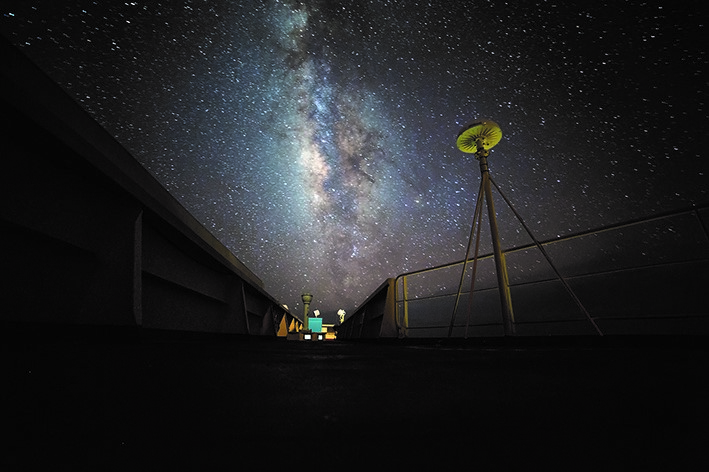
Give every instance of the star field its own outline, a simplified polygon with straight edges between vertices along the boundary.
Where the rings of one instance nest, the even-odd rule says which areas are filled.
[[[699,9],[673,2],[581,2],[583,6],[549,2],[518,6],[512,2],[384,1],[167,1],[100,2],[76,1],[3,1],[1,31],[79,102],[209,230],[264,281],[268,292],[293,309],[299,306],[300,292],[311,291],[327,322],[335,322],[338,308],[350,311],[387,278],[403,272],[463,259],[480,178],[476,159],[457,150],[454,142],[461,127],[476,118],[491,118],[501,126],[504,138],[490,153],[491,174],[538,238],[547,239],[707,201],[707,88],[706,18]],[[504,247],[528,242],[524,232],[500,199],[496,203]]]

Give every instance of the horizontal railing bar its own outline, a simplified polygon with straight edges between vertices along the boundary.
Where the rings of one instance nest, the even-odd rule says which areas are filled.
[[[606,316],[600,315],[592,316],[595,321],[627,321],[650,320],[666,320],[687,319],[702,318],[707,316],[701,312],[696,314],[676,315],[638,316],[636,317],[628,316]],[[576,323],[585,322],[586,318],[578,318],[574,319],[560,319],[533,321],[517,321],[515,324],[519,326],[528,325],[558,324],[567,323]],[[410,326],[407,330],[444,329],[448,329],[450,325],[427,325],[423,326]],[[468,328],[498,326],[502,326],[502,322],[497,323],[467,324]],[[465,328],[466,324],[454,324],[453,328]]]
[[[615,230],[650,222],[666,219],[672,217],[689,214],[702,210],[709,209],[709,204],[704,204],[700,206],[695,205],[657,214],[649,217],[639,218],[598,228],[583,231],[576,233],[572,233],[561,238],[552,238],[540,242],[541,246],[559,242],[563,242],[583,237]],[[465,260],[459,260],[431,267],[399,274],[396,279],[406,276],[416,275],[421,273],[444,269],[465,263]],[[503,250],[504,253],[508,254],[536,248],[536,244],[532,242],[524,245],[511,247]],[[482,255],[478,256],[478,260],[494,257],[492,253],[487,253]]]
[[[663,267],[701,262],[709,262],[709,258],[697,259],[678,261],[665,262],[617,269],[565,276],[566,279],[580,279],[600,276],[641,270],[659,267]],[[513,283],[509,283],[510,287],[518,287],[553,282],[559,282],[559,278],[554,277],[537,280]],[[439,298],[448,297],[455,295],[455,291],[450,293],[440,294],[432,296],[406,299],[398,298],[397,302],[424,300],[431,300]],[[475,290],[474,293],[478,293],[497,289],[497,286]],[[462,294],[470,293],[469,290],[461,292]]]

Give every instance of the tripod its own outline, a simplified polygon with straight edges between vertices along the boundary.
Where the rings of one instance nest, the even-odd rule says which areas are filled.
[[[502,251],[492,193],[491,183],[495,187],[545,258],[566,290],[593,326],[598,334],[602,336],[602,332],[571,288],[552,262],[545,249],[532,233],[500,188],[490,175],[488,163],[489,150],[501,140],[502,134],[498,124],[489,120],[479,120],[469,125],[460,132],[457,139],[457,146],[461,151],[474,154],[479,163],[481,174],[481,181],[461,276],[449,328],[448,337],[451,337],[455,318],[459,303],[473,239],[475,239],[475,251],[473,259],[471,286],[468,298],[467,317],[465,335],[467,339],[479,250],[483,195],[487,203],[487,206],[501,309],[505,336],[515,336],[515,321],[504,252]]]

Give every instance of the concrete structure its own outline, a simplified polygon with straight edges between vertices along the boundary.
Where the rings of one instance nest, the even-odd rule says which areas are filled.
[[[226,470],[245,465],[277,470],[299,464],[325,463],[330,469],[367,470],[377,467],[400,470],[481,468],[485,470],[705,470],[709,424],[706,378],[709,361],[706,339],[694,337],[508,337],[474,339],[287,342],[265,337],[220,335],[161,331],[156,340],[149,329],[137,337],[119,328],[56,329],[45,325],[24,333],[0,331],[0,372],[3,384],[0,407],[4,437],[0,459],[0,470]],[[317,444],[317,455],[303,454],[304,442]]]
[[[3,250],[0,262],[4,272],[2,321],[42,323],[135,326],[160,329],[233,333],[275,336],[282,321],[288,326],[298,320],[265,291],[261,281],[188,213],[134,158],[72,99],[14,47],[3,39],[0,43],[3,65],[0,81],[3,150],[0,177],[0,220]]]
[[[396,279],[390,278],[383,283],[349,316],[340,325],[337,330],[337,339],[358,339],[393,338],[405,336],[404,329],[397,321],[396,310]]]
[[[410,469],[441,468],[604,470],[704,470],[709,439],[706,374],[709,364],[706,336],[685,336],[686,331],[707,334],[704,286],[682,274],[706,274],[706,232],[683,240],[682,255],[695,248],[693,261],[642,269],[639,286],[657,290],[669,283],[686,288],[685,315],[667,319],[663,299],[649,299],[633,311],[623,306],[625,317],[640,313],[645,317],[615,319],[613,294],[627,294],[626,273],[612,266],[611,283],[592,280],[583,293],[596,302],[590,312],[604,318],[608,328],[655,326],[663,330],[676,325],[682,336],[602,337],[487,337],[471,340],[381,340],[374,342],[286,343],[274,337],[301,330],[302,322],[265,292],[260,281],[201,226],[85,112],[16,50],[1,40],[0,98],[3,170],[0,174],[0,266],[4,272],[0,310],[0,416],[5,434],[0,452],[0,470],[220,470],[245,465],[276,469],[302,462],[303,437],[318,444],[329,467]],[[449,319],[436,320],[425,293],[416,293],[413,272],[385,281],[338,329],[343,338],[405,337],[417,328],[417,313],[447,333]],[[560,322],[524,318],[549,311],[519,304],[520,326],[557,326]],[[707,208],[679,217],[707,219]],[[497,324],[490,336],[503,333]],[[499,323],[499,312],[489,315]]]

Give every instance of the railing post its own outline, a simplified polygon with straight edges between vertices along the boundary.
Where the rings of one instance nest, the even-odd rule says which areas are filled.
[[[406,337],[408,336],[408,325],[409,321],[408,316],[408,297],[407,280],[408,276],[404,275],[402,278],[403,300],[404,317],[403,324],[403,336]]]

